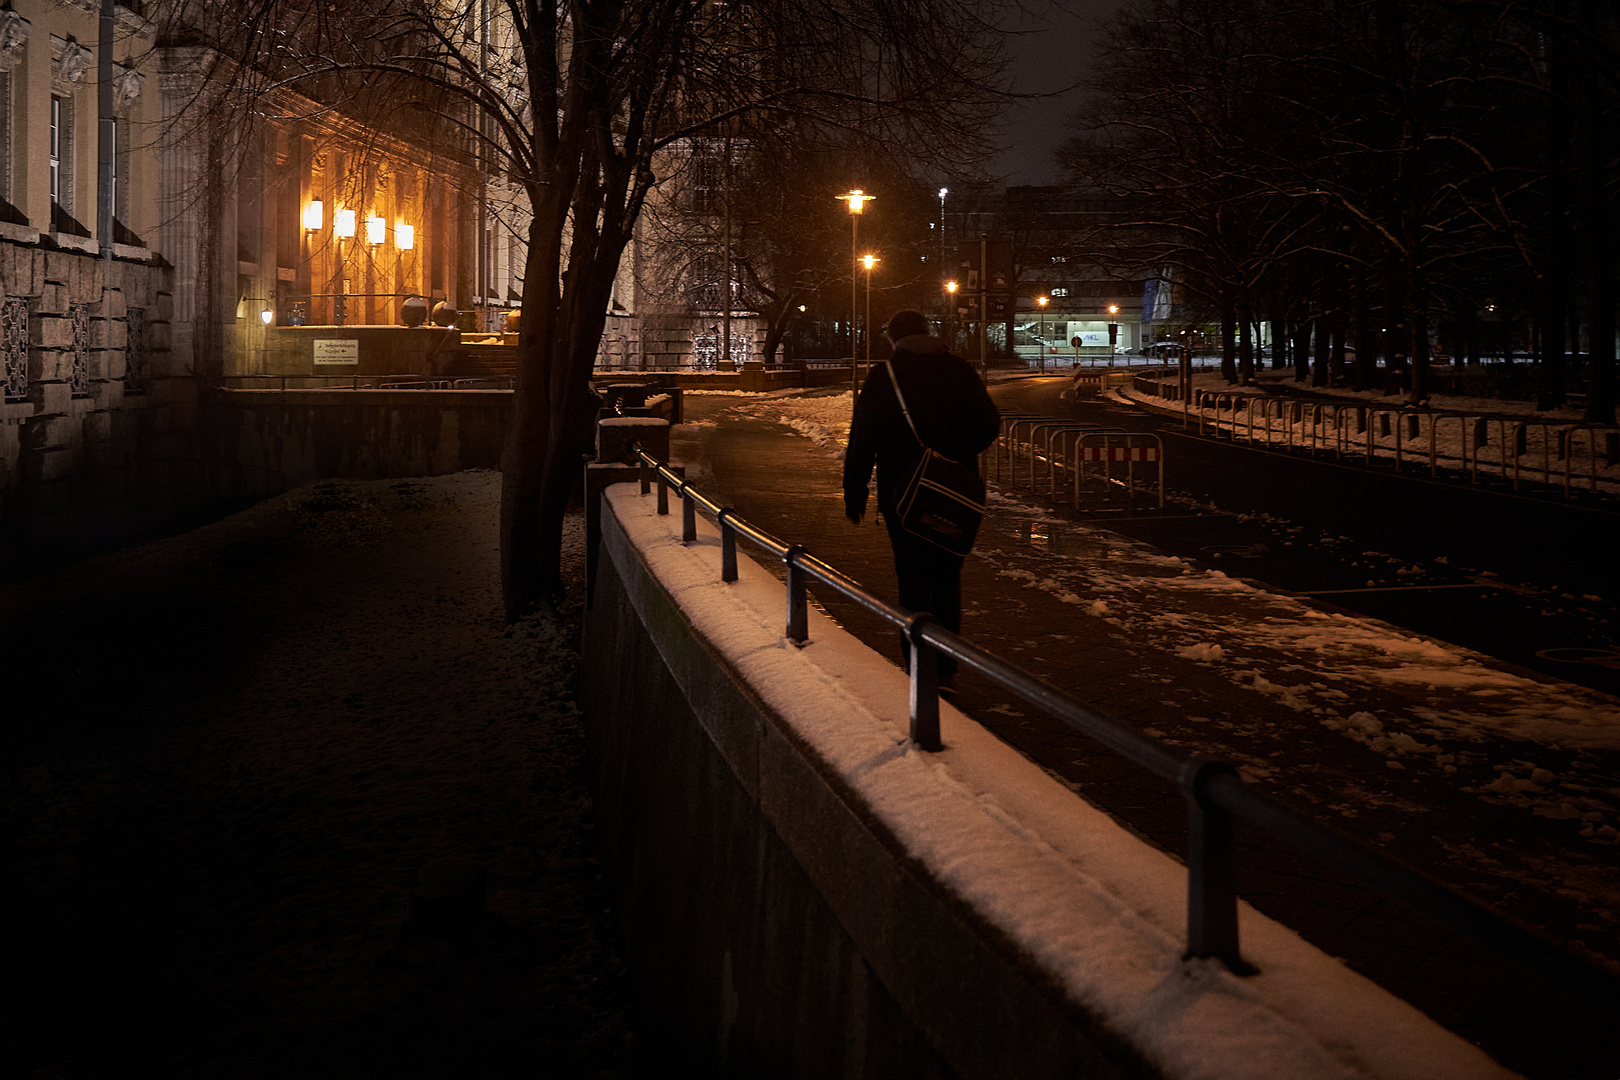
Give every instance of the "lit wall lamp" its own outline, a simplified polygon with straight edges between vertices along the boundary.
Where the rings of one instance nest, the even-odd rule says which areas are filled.
[[[356,234],[356,215],[354,209],[340,209],[335,212],[333,230],[335,235],[340,239],[353,239]]]
[[[372,216],[366,220],[366,237],[368,242],[374,245],[379,245],[385,243],[387,236],[387,224],[385,219],[379,216]]]
[[[412,250],[414,246],[414,226],[401,221],[395,224],[395,247],[400,250]]]
[[[275,315],[269,301],[264,298],[242,296],[239,300],[235,316],[237,320],[247,318],[248,304],[263,304],[264,306],[259,312],[260,322],[267,326],[273,322]]]
[[[324,225],[324,209],[323,202],[318,199],[313,199],[305,206],[302,216],[302,227],[307,232],[319,231]]]

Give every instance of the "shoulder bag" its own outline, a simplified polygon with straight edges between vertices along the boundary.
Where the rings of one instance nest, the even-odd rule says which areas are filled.
[[[905,530],[958,556],[966,556],[971,550],[985,511],[986,487],[975,467],[949,459],[930,448],[920,439],[899,385],[894,367],[886,361],[891,384],[906,421],[924,452],[917,466],[898,490],[894,501],[901,525]]]

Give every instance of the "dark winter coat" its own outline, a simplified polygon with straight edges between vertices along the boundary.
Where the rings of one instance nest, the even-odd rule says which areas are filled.
[[[942,341],[926,335],[913,335],[895,343],[891,364],[900,383],[905,401],[922,442],[947,457],[976,466],[977,455],[990,445],[999,434],[1000,414],[970,363],[946,350]],[[911,475],[923,453],[897,401],[887,366],[873,367],[856,401],[844,467],[843,482],[847,516],[858,518],[866,509],[869,485],[875,465],[879,508],[887,517],[893,512],[896,488]]]

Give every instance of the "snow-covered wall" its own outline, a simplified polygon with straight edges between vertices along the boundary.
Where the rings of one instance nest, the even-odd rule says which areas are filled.
[[[719,582],[719,537],[701,517],[699,540],[682,544],[678,510],[663,518],[633,484],[608,488],[594,601],[586,623],[582,695],[598,753],[598,810],[630,965],[652,1038],[713,1076],[1104,1077],[1474,1080],[1510,1076],[1479,1051],[1246,906],[1240,914],[1245,956],[1261,973],[1239,979],[1214,962],[1184,961],[1185,872],[949,706],[942,709],[943,752],[921,753],[907,741],[906,682],[899,670],[814,611],[806,647],[786,642],[781,583],[744,557],[737,584]]]

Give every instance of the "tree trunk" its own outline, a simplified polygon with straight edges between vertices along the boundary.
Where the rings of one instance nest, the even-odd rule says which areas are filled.
[[[1428,402],[1432,377],[1428,339],[1428,318],[1426,310],[1419,305],[1410,313],[1410,368],[1407,401],[1414,406],[1421,406]]]
[[[1348,380],[1346,372],[1346,351],[1348,327],[1348,316],[1342,312],[1331,320],[1330,369],[1331,386],[1345,386]]]
[[[1238,349],[1238,372],[1240,384],[1251,385],[1255,383],[1254,330],[1249,302],[1245,299],[1240,301],[1237,314],[1239,334]]]
[[[1589,392],[1583,419],[1592,424],[1613,425],[1616,421],[1616,311],[1614,257],[1608,241],[1608,216],[1604,168],[1607,161],[1601,139],[1605,129],[1596,43],[1596,0],[1579,0],[1581,79],[1584,84],[1577,115],[1577,154],[1586,251],[1589,334]]]
[[[1358,274],[1356,288],[1356,304],[1353,329],[1355,363],[1352,369],[1352,388],[1358,391],[1365,391],[1372,388],[1377,359],[1376,340],[1372,327],[1369,276],[1365,270]]]
[[[1332,379],[1331,364],[1332,358],[1329,322],[1325,316],[1320,315],[1313,321],[1315,357],[1311,375],[1311,385],[1318,387],[1330,386]]]
[[[541,558],[541,523],[553,430],[553,374],[560,365],[560,299],[554,271],[561,256],[561,229],[554,227],[555,207],[535,206],[526,262],[524,314],[520,323],[515,387],[502,460],[502,493],[500,513],[500,560],[505,614],[509,622],[533,611],[552,591]]]
[[[1237,317],[1234,305],[1229,298],[1223,298],[1221,314],[1221,370],[1223,379],[1230,385],[1238,382],[1236,342]]]

